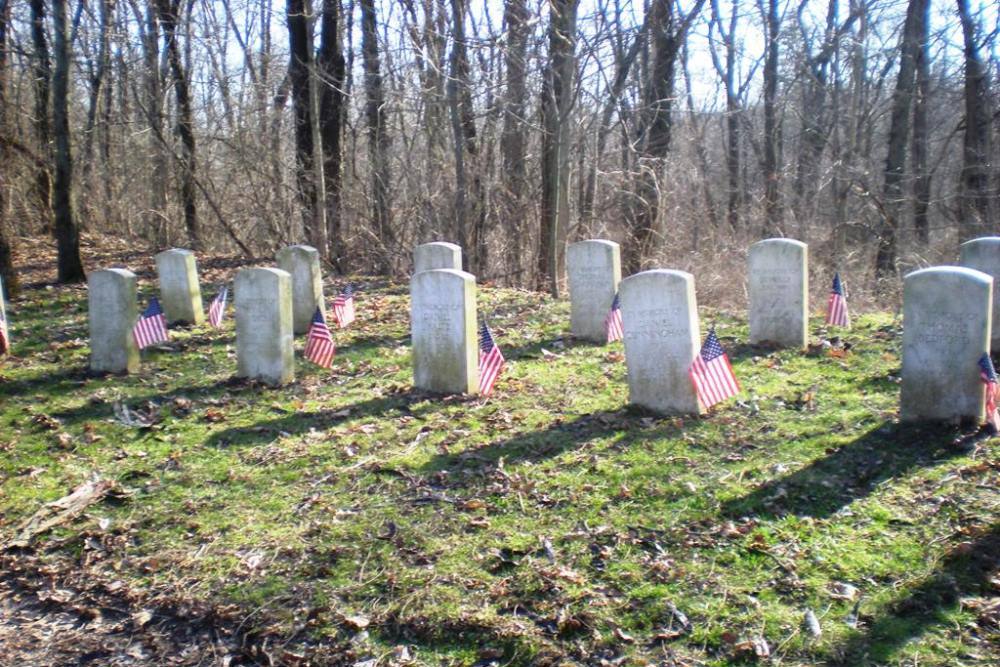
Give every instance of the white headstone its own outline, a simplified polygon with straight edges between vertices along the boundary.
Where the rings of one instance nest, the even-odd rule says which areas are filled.
[[[690,367],[700,350],[700,336],[693,276],[685,272],[673,270],[649,270],[631,276],[621,281],[620,294],[630,402],[662,414],[698,414],[700,409],[689,374]]]
[[[235,279],[234,290],[238,367],[238,376],[260,380],[273,384],[283,384],[294,380],[294,363],[292,313],[292,287],[291,278],[287,272],[272,268],[248,268],[238,272]]]
[[[935,420],[959,421],[963,418],[982,420],[984,413],[984,386],[981,380],[978,363],[982,355],[989,352],[990,346],[993,281],[991,276],[973,269],[946,266],[924,269],[908,274],[904,280],[902,381],[900,415],[903,421]]]
[[[138,310],[136,293],[137,281],[135,274],[125,269],[107,269],[90,272],[88,279],[88,295],[91,357],[90,366],[93,371],[119,373],[134,372],[139,369],[139,352],[131,330],[138,319]]]
[[[621,279],[620,244],[606,240],[586,240],[569,245],[567,249],[567,267],[571,305],[571,332],[575,337],[596,342],[606,342],[605,320]]]
[[[157,254],[155,258],[159,280],[161,305],[168,323],[185,322],[192,324],[200,324],[204,320],[204,316],[195,254],[191,250],[183,249],[170,249]]]
[[[306,333],[318,306],[326,316],[326,310],[323,295],[322,277],[319,253],[314,247],[303,245],[295,245],[284,248],[277,253],[277,262],[280,269],[291,275],[291,284],[293,304],[294,332],[298,334]]]
[[[982,237],[963,243],[960,247],[960,264],[965,267],[977,270],[993,277],[994,281],[992,320],[995,324],[993,328],[991,346],[993,350],[1000,351],[1000,292],[997,288],[997,283],[1000,278],[1000,237]]]
[[[411,334],[413,353],[414,386],[435,392],[473,394],[478,390],[478,351],[476,325],[476,290],[475,277],[468,273],[451,269],[438,269],[416,273],[411,280]]]
[[[414,250],[414,274],[422,271],[438,269],[447,269],[462,270],[462,248],[454,243],[442,242],[433,242],[416,246]]]
[[[808,250],[806,244],[792,239],[777,238],[760,241],[751,246],[748,258],[750,344],[769,343],[784,347],[805,348],[808,342],[808,271],[807,262]]]

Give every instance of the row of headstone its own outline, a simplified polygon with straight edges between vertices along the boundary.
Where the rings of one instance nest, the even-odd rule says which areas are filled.
[[[253,268],[240,270],[234,279],[238,376],[257,379],[274,384],[283,384],[294,380],[293,335],[306,332],[317,307],[325,312],[319,253],[309,246],[290,246],[279,251],[276,258],[280,268]],[[91,272],[89,279],[89,311],[91,342],[91,369],[96,372],[136,372],[139,366],[139,352],[131,330],[138,316],[136,275],[126,269],[109,269]],[[189,250],[172,249],[160,253],[155,257],[159,281],[159,299],[168,323],[201,324],[204,316],[195,254]]]
[[[767,239],[751,246],[748,257],[749,307],[750,342],[755,344],[768,343],[784,347],[805,348],[808,341],[808,261],[806,244],[790,239]],[[621,281],[620,245],[609,240],[587,240],[572,244],[567,249],[567,269],[571,308],[571,333],[579,339],[597,342],[605,342],[605,319]],[[627,312],[623,297],[623,313]]]

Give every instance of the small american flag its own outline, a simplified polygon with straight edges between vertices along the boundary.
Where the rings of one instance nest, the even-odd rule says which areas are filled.
[[[348,284],[338,296],[332,301],[332,308],[340,328],[344,328],[355,320],[354,295],[354,289],[353,284]]]
[[[605,319],[605,326],[608,343],[623,339],[623,324],[619,296],[617,292],[614,297],[608,314]]]
[[[490,395],[504,365],[505,361],[503,356],[493,337],[492,333],[485,321],[480,328],[479,337],[480,348],[479,363],[479,394],[486,397]]]
[[[838,273],[835,273],[831,291],[828,299],[826,324],[848,328],[850,325],[845,292]]]
[[[168,335],[166,318],[157,298],[152,297],[147,308],[139,318],[133,328],[133,335],[136,343],[140,350],[157,343],[168,342]]]
[[[330,368],[335,354],[335,347],[332,335],[324,319],[321,309],[317,308],[308,331],[304,357],[308,360],[324,368]]]
[[[208,320],[212,327],[216,328],[220,327],[224,318],[228,294],[228,288],[223,286],[210,305],[208,313]]]
[[[4,311],[2,307],[0,307],[0,356],[7,355],[10,350],[10,342],[8,325],[4,315]],[[1,291],[0,293],[0,299],[4,299]]]
[[[699,354],[692,364],[689,373],[694,386],[697,397],[702,406],[706,409],[738,393],[740,389],[727,356],[724,351],[713,328],[706,338]]]
[[[1000,432],[1000,413],[998,413],[997,401],[998,397],[998,378],[991,360],[988,354],[983,354],[979,360],[980,376],[985,385],[986,393],[986,411],[987,423],[991,425],[995,431]]]

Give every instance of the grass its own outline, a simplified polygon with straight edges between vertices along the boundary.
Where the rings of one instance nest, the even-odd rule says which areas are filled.
[[[10,309],[16,356],[0,365],[0,525],[5,534],[47,502],[61,497],[93,474],[118,481],[127,499],[93,506],[79,519],[39,538],[36,549],[55,562],[88,554],[87,537],[101,534],[116,546],[87,558],[88,566],[144,590],[167,590],[244,610],[247,627],[274,627],[312,650],[325,646],[357,659],[388,662],[399,644],[424,664],[727,664],[769,660],[784,665],[994,665],[1000,648],[999,631],[962,600],[997,595],[996,555],[1000,549],[997,446],[990,440],[971,454],[952,446],[957,429],[898,425],[899,323],[887,314],[863,314],[843,339],[852,345],[846,357],[749,348],[745,323],[721,313],[702,312],[703,322],[714,321],[745,391],[705,418],[665,419],[629,409],[622,348],[578,343],[567,336],[568,305],[531,292],[483,288],[478,298],[509,361],[494,397],[487,402],[411,391],[406,288],[362,279],[356,326],[337,333],[338,355],[331,373],[299,361],[294,385],[278,389],[236,382],[233,321],[217,332],[206,327],[173,332],[170,349],[146,352],[138,375],[94,378],[87,375],[86,297],[82,288],[29,289]],[[117,402],[154,422],[150,428],[127,427],[114,418]],[[848,583],[863,594],[853,623],[854,602],[830,594]],[[808,609],[819,618],[822,636],[812,636],[802,624]],[[824,331],[818,317],[811,328],[818,341]]]

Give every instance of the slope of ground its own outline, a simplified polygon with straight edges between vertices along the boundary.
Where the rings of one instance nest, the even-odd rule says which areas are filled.
[[[1000,650],[998,446],[994,440],[964,440],[957,428],[914,428],[897,424],[899,323],[886,314],[865,314],[835,346],[804,354],[747,347],[744,321],[703,309],[702,324],[714,323],[745,391],[702,419],[663,419],[628,409],[622,347],[578,343],[567,336],[568,305],[532,292],[483,288],[478,297],[509,363],[491,400],[431,396],[411,389],[407,291],[403,285],[358,278],[358,323],[336,334],[339,354],[330,373],[299,361],[297,383],[279,390],[235,380],[234,328],[175,330],[170,344],[144,353],[141,373],[127,377],[91,377],[87,372],[86,291],[32,282],[11,307],[16,357],[0,362],[0,530],[6,544],[0,600],[0,652],[25,665],[48,637],[80,637],[38,664],[630,664],[717,665],[759,661],[787,665],[995,665]],[[29,517],[96,478],[103,493],[74,516],[61,516],[53,528],[14,545]],[[233,261],[202,260],[205,298],[233,273]],[[140,273],[141,302],[154,292],[149,258],[125,260]],[[812,328],[817,341],[828,336],[817,317]],[[345,282],[330,281],[328,296]]]

